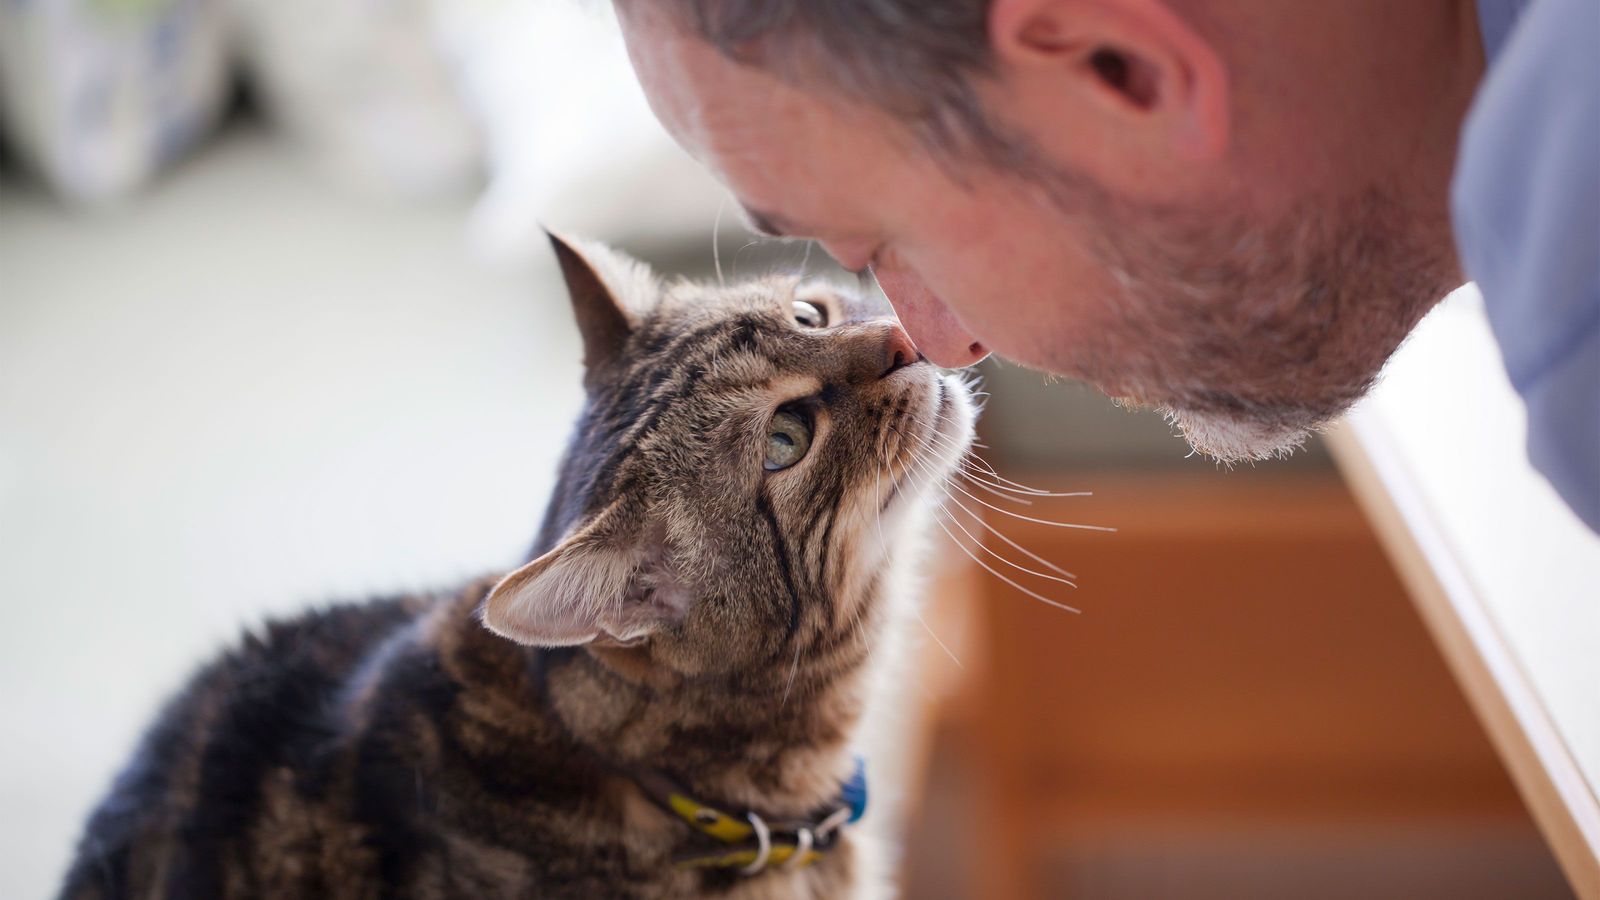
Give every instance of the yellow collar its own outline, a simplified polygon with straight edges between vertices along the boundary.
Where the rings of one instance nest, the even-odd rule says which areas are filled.
[[[775,821],[770,823],[752,810],[737,815],[696,799],[675,782],[658,772],[641,770],[628,773],[653,801],[700,833],[714,839],[723,845],[675,854],[673,861],[678,868],[736,868],[751,876],[774,864],[785,869],[805,868],[818,860],[836,844],[843,826],[857,820],[864,813],[866,798],[864,763],[858,757],[855,775],[845,784],[837,801],[816,819]]]

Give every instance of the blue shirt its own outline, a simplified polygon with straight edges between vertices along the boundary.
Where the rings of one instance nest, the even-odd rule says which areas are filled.
[[[1468,276],[1477,282],[1510,379],[1527,406],[1529,458],[1584,523],[1600,533],[1600,3],[1595,0],[1476,0],[1488,66],[1463,129],[1452,187],[1452,218],[1457,245]]]

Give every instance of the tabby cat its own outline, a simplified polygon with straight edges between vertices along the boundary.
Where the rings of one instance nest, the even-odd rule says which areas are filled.
[[[203,669],[163,713],[90,821],[62,892],[64,898],[662,898],[666,897],[829,898],[881,896],[887,888],[852,818],[861,812],[852,742],[868,696],[880,635],[891,628],[908,550],[933,494],[968,448],[973,410],[964,384],[923,361],[896,322],[862,315],[860,303],[834,289],[780,277],[727,287],[661,282],[643,265],[600,246],[553,240],[584,341],[586,404],[565,455],[531,563],[453,594],[342,605],[271,625]]]

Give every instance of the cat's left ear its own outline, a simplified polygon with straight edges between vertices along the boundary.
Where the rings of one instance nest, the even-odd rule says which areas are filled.
[[[590,385],[599,374],[618,360],[642,310],[654,303],[659,284],[652,270],[645,264],[599,243],[566,238],[547,231],[566,284],[584,346],[585,382]]]
[[[545,554],[504,577],[488,594],[483,610],[483,623],[493,632],[522,644],[550,647],[598,643],[625,644],[641,639],[686,612],[687,595],[664,577],[658,544],[622,524],[627,517],[620,509],[622,501],[617,501]]]

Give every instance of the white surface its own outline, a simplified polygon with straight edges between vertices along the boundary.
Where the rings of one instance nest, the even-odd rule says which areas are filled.
[[[374,196],[416,198],[448,196],[473,185],[480,168],[481,150],[478,134],[438,48],[431,8],[425,0],[364,0],[360,2],[313,0],[228,0],[229,30],[241,67],[276,126],[293,135],[303,150],[341,184],[361,187]]]
[[[576,336],[558,279],[548,268],[520,277],[493,274],[473,262],[464,246],[465,204],[428,211],[373,206],[338,196],[256,132],[232,133],[135,204],[99,218],[75,215],[8,184],[0,198],[0,685],[0,897],[44,897],[53,891],[83,818],[157,705],[195,664],[267,611],[292,611],[322,599],[439,585],[515,561],[530,543],[579,394]]]
[[[643,238],[705,231],[729,196],[667,136],[650,111],[628,61],[611,5],[554,0],[471,3],[438,0],[435,9],[443,54],[453,70],[460,95],[482,129],[489,182],[472,216],[473,244],[489,257],[511,264],[546,253],[541,225],[605,237],[631,246]],[[729,231],[738,230],[730,213]]]
[[[1600,821],[1594,820],[1596,786],[1600,784],[1600,537],[1589,531],[1526,460],[1524,407],[1507,380],[1475,288],[1458,291],[1427,319],[1391,363],[1379,388],[1352,415],[1352,423],[1370,457],[1382,457],[1383,475],[1391,493],[1404,489],[1407,498],[1394,498],[1460,616],[1486,614],[1497,636],[1510,649],[1512,672],[1491,668],[1502,690],[1516,694],[1525,680],[1534,695],[1532,712],[1548,719],[1562,746],[1544,757],[1546,766],[1569,757],[1586,784],[1587,796],[1571,812],[1593,847],[1600,834]],[[1539,752],[1539,733],[1527,735]]]

